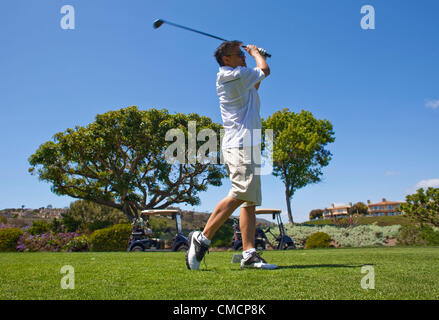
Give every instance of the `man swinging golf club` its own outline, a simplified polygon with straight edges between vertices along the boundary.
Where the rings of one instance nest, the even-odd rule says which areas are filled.
[[[240,207],[240,227],[243,245],[243,258],[241,262],[241,268],[250,268],[275,269],[275,265],[266,263],[256,251],[254,243],[256,224],[255,207],[261,205],[261,191],[260,174],[261,138],[260,101],[257,91],[262,80],[270,74],[269,67],[255,45],[248,45],[244,48],[255,60],[256,68],[247,68],[245,54],[241,49],[242,43],[238,41],[224,41],[213,54],[220,66],[217,76],[216,87],[220,102],[221,115],[225,132],[222,142],[222,151],[225,165],[230,177],[232,187],[228,195],[217,204],[203,231],[194,231],[189,234],[189,248],[186,254],[186,266],[192,270],[199,270],[200,264],[208,249],[213,236],[239,205]]]

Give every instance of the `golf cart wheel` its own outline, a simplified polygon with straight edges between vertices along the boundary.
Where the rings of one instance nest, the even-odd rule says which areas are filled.
[[[178,247],[177,251],[181,252],[185,252],[189,249],[188,246],[184,245],[182,245]]]
[[[142,247],[140,246],[136,246],[132,248],[131,251],[132,252],[142,252],[144,251]]]
[[[296,249],[296,246],[293,244],[289,244],[285,246],[285,250],[292,250]]]
[[[255,243],[255,247],[257,251],[262,251],[266,249],[266,245],[265,241],[261,240],[256,240]]]

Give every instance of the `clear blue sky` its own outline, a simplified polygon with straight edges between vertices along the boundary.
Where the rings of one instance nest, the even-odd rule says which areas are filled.
[[[323,182],[297,190],[292,202],[294,219],[305,222],[311,209],[328,207],[332,202],[343,203],[362,201],[402,200],[418,186],[439,186],[438,158],[439,79],[439,2],[435,0],[409,1],[386,0],[240,1],[163,1],[43,0],[39,1],[1,0],[0,5],[0,129],[1,138],[0,177],[0,208],[27,206],[33,209],[51,204],[55,207],[66,207],[73,199],[54,195],[47,184],[28,174],[28,157],[44,142],[50,140],[54,134],[76,125],[85,125],[93,121],[96,114],[133,105],[143,108],[166,108],[172,112],[194,112],[211,117],[216,123],[221,121],[215,86],[217,65],[212,55],[219,41],[168,26],[155,30],[151,26],[155,19],[162,18],[227,38],[240,40],[266,48],[274,56],[269,61],[272,73],[260,86],[261,116],[265,117],[284,107],[297,112],[303,109],[310,111],[318,118],[325,118],[333,122],[336,140],[330,147],[334,155],[332,162],[324,170]],[[266,175],[263,180],[263,207],[286,209],[283,186],[280,180]],[[226,194],[230,185],[225,179],[222,187],[212,187],[201,196],[202,202],[196,210],[211,211],[218,200]],[[359,26],[362,16],[360,9],[367,3],[375,8],[376,30],[364,30]],[[62,5],[72,5],[75,10],[75,30],[63,30],[60,26]],[[247,59],[249,66],[255,65],[251,59]]]

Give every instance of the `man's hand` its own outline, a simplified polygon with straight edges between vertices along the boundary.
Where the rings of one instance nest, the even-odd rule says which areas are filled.
[[[245,49],[251,56],[255,57],[255,55],[260,55],[259,50],[258,52],[258,47],[255,45],[246,45]]]

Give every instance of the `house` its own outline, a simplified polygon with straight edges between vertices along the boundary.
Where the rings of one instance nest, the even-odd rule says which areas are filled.
[[[349,214],[349,210],[352,206],[352,203],[349,203],[349,205],[332,203],[330,207],[323,210],[323,218],[339,217],[348,216]]]
[[[378,216],[391,216],[403,214],[402,213],[398,206],[406,202],[391,201],[387,201],[384,197],[381,202],[375,203],[371,203],[370,200],[367,200],[368,209],[369,211],[369,215]]]
[[[48,209],[43,207],[36,210],[37,212],[36,216],[39,218],[47,219],[51,219],[55,218],[60,219],[62,214],[62,213],[66,212],[66,209],[60,209],[56,208]]]

